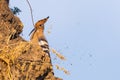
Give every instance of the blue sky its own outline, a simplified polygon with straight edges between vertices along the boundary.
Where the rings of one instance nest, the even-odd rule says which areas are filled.
[[[67,58],[67,61],[63,61],[59,60],[55,61],[52,59],[53,60],[53,64],[58,64],[68,70],[72,74],[68,75],[64,74],[63,72],[55,69],[55,75],[64,79],[65,80],[120,80],[120,62],[119,64],[120,58],[120,8],[120,1],[118,0],[29,0],[31,4],[33,10],[34,20],[35,22],[39,20],[40,19],[50,16],[50,18],[46,24],[46,28],[45,33],[47,38],[50,45],[50,47],[54,48],[57,50]],[[31,20],[30,11],[27,3],[26,0],[11,0],[10,6],[12,7],[15,6],[19,7],[22,11],[19,16],[22,21],[24,24],[23,36],[26,40],[30,40],[28,35],[29,33],[33,28]],[[50,29],[51,33],[49,34],[46,32]],[[54,58],[54,54],[50,54],[53,56]]]

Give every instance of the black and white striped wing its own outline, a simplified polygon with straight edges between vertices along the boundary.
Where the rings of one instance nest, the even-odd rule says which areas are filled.
[[[39,40],[39,44],[43,50],[43,51],[49,55],[49,46],[47,41],[45,40]]]

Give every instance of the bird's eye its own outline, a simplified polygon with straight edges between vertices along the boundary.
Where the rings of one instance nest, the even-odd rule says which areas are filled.
[[[42,24],[38,26],[44,26]]]

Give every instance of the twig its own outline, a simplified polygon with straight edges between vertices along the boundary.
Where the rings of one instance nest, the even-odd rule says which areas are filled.
[[[34,20],[33,15],[32,8],[29,1],[27,0],[26,0],[28,4],[30,9],[31,15],[33,25],[34,27]]]

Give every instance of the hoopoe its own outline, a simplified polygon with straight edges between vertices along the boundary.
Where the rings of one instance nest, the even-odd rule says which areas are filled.
[[[48,17],[38,21],[35,25],[34,27],[36,27],[31,31],[30,35],[32,32],[31,39],[30,37],[31,42],[35,43],[40,45],[44,52],[48,54],[50,58],[49,50],[49,46],[47,41],[44,35],[44,25],[47,20],[48,20],[49,16]]]
[[[32,32],[31,39],[30,37],[31,42],[36,43],[34,44],[39,44],[45,53],[48,54],[48,55],[50,59],[50,63],[52,64],[49,51],[49,46],[44,34],[44,25],[48,19],[49,17],[48,15],[48,17],[38,21],[35,25],[34,27],[36,27],[29,33],[31,34]],[[52,74],[54,75],[53,68],[52,70]],[[39,79],[42,80],[44,79]]]

